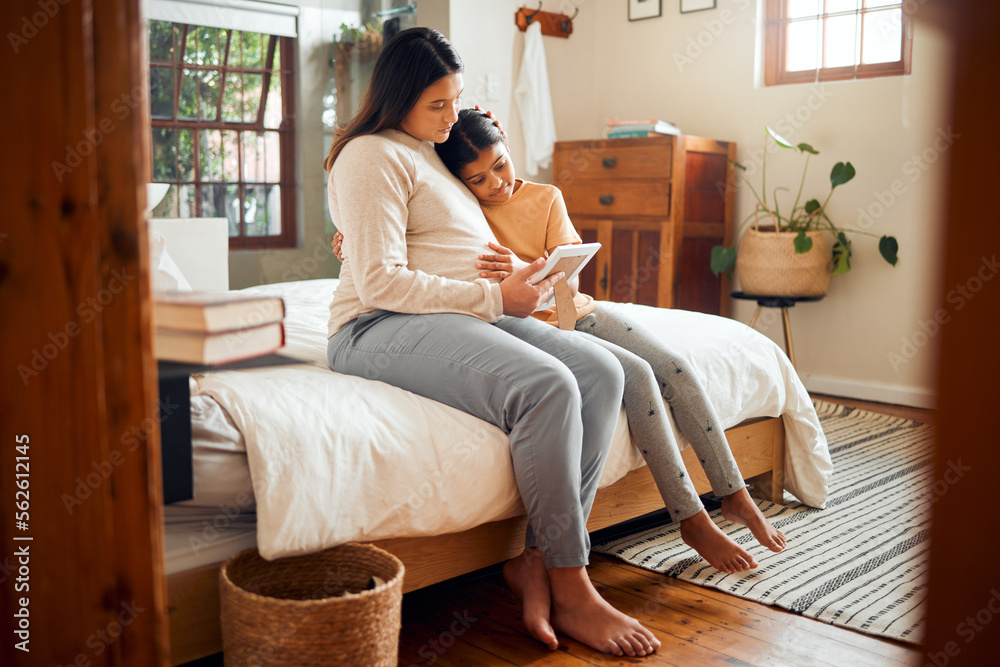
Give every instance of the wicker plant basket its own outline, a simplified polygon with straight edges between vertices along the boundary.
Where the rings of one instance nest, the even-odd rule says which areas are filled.
[[[220,572],[221,613],[225,665],[269,665],[298,666],[311,665],[396,666],[398,657],[404,565],[395,556],[374,546],[350,543],[311,555],[267,561],[254,548],[229,557]],[[374,575],[386,582],[366,590]]]
[[[754,227],[747,230],[742,240],[736,262],[736,268],[742,291],[747,294],[777,296],[825,296],[829,284],[832,257],[822,231],[811,231],[806,233],[813,241],[813,247],[806,253],[796,255],[793,242],[797,232],[776,232],[773,227]]]

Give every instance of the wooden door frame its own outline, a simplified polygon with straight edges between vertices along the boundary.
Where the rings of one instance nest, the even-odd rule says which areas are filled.
[[[1000,550],[1000,536],[995,529],[996,474],[1000,467],[1000,450],[991,416],[995,413],[1000,362],[997,328],[1000,323],[1000,279],[996,263],[1000,250],[1000,228],[992,220],[977,222],[999,176],[1000,135],[995,130],[996,107],[1000,106],[1000,82],[995,65],[995,45],[1000,37],[1000,6],[993,0],[927,0],[913,18],[924,27],[947,34],[954,46],[954,58],[947,82],[955,87],[949,129],[957,138],[948,155],[947,204],[942,216],[944,265],[938,285],[938,305],[949,317],[922,353],[931,354],[939,346],[937,442],[932,482],[926,502],[932,507],[929,591],[922,663],[955,667],[994,664],[1000,647],[1000,571],[996,566]]]
[[[0,487],[4,516],[0,531],[13,570],[0,587],[5,641],[0,642],[0,664],[166,665],[168,654],[156,378],[151,343],[147,232],[144,220],[145,184],[149,179],[150,150],[145,43],[139,0],[13,0],[0,4],[0,16],[12,32],[0,52],[7,83],[7,152],[1,166],[7,197],[0,246],[0,302],[6,323],[0,328],[0,348],[7,359],[4,397],[0,403],[3,466]],[[26,522],[15,524],[12,503],[20,480],[27,480],[30,506]],[[30,473],[21,479],[14,476],[15,443],[23,445]],[[27,653],[9,639],[27,624]],[[15,588],[14,574],[25,574],[26,588]],[[27,623],[14,617],[27,604]]]

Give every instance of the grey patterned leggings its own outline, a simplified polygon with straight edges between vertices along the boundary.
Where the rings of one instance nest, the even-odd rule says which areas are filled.
[[[593,335],[620,360],[625,373],[624,405],[632,438],[644,456],[667,508],[675,520],[684,520],[702,510],[703,506],[685,469],[673,431],[664,409],[663,399],[669,402],[677,427],[693,447],[717,496],[731,495],[745,486],[724,434],[724,430],[698,379],[677,354],[653,334],[636,323],[629,323],[606,302],[598,302],[596,310],[576,322],[576,330]]]

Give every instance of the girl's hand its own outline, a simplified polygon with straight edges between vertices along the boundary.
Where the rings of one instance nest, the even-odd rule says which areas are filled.
[[[506,144],[508,140],[507,136],[504,130],[500,121],[493,116],[492,111],[485,111],[487,117],[493,120],[493,124],[498,128],[505,143]],[[474,108],[479,111],[484,111],[477,103]]]
[[[533,262],[517,270],[507,278],[500,283],[503,302],[503,313],[513,317],[524,318],[531,315],[537,307],[550,297],[556,282],[566,276],[564,272],[559,272],[548,277],[534,286],[529,282],[530,278],[544,266],[546,258],[542,257]]]
[[[488,246],[498,254],[483,254],[478,257],[479,261],[475,267],[482,269],[480,277],[502,280],[508,277],[515,271],[528,265],[514,255],[512,251],[498,244],[491,241]]]
[[[342,246],[344,237],[342,233],[338,230],[335,233],[331,243],[333,253],[339,260],[343,261],[344,259]]]

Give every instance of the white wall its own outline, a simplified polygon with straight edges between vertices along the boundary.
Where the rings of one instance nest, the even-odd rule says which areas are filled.
[[[460,55],[465,65],[462,107],[471,107],[478,104],[483,108],[490,110],[500,119],[508,136],[516,170],[521,166],[518,156],[523,143],[520,133],[520,126],[513,112],[513,89],[523,44],[523,36],[514,28],[513,16],[520,3],[507,0],[481,2],[473,0],[418,0],[418,20],[420,25],[437,29],[447,36]],[[491,97],[488,84],[490,75],[498,82]]]
[[[718,0],[716,9],[680,15],[677,2],[663,1],[662,17],[629,22],[624,0],[565,0],[552,11],[580,10],[570,39],[544,38],[559,140],[597,138],[606,118],[655,116],[677,123],[685,133],[738,142],[740,160],[749,164],[764,146],[764,125],[776,126],[789,140],[808,142],[820,151],[811,164],[806,191],[824,197],[830,168],[837,161],[852,161],[859,176],[836,192],[828,211],[836,223],[898,237],[901,261],[894,269],[879,258],[875,239],[856,235],[851,273],[833,277],[828,295],[822,302],[796,305],[791,314],[799,373],[811,390],[869,399],[920,405],[932,404],[935,360],[933,319],[942,301],[936,293],[942,186],[951,138],[947,123],[945,74],[950,51],[943,37],[915,18],[912,76],[813,85],[762,87],[756,83],[759,18],[755,0]],[[450,35],[467,65],[467,89],[480,72],[493,68],[506,73],[501,54],[508,53],[512,77],[516,77],[523,40],[512,21],[520,2],[479,2],[452,0]],[[768,157],[769,184],[797,185],[801,166],[790,152]],[[519,144],[519,123],[505,78],[504,102],[491,102]],[[781,343],[781,330],[777,310],[762,316],[758,327]],[[737,221],[742,220],[753,208],[752,196],[741,186],[737,196]],[[754,304],[735,302],[733,317],[749,322]],[[954,316],[958,303],[952,303],[942,317]]]
[[[912,76],[806,86],[761,87],[757,84],[759,11],[756,0],[717,0],[717,9],[681,15],[676,2],[665,0],[661,17],[629,23],[625,0],[563,0],[545,9],[570,13],[579,10],[570,39],[544,38],[558,135],[563,140],[597,138],[607,117],[658,116],[677,123],[686,133],[738,142],[740,161],[751,163],[764,144],[764,125],[777,126],[791,141],[806,141],[822,152],[812,163],[807,188],[820,195],[833,162],[850,159],[859,175],[836,193],[830,207],[831,217],[843,226],[862,226],[877,234],[894,234],[900,241],[900,263],[893,269],[879,259],[873,238],[855,237],[853,271],[833,278],[828,296],[821,302],[796,306],[791,312],[799,371],[810,390],[926,406],[932,401],[935,337],[933,319],[943,303],[942,320],[957,315],[959,301],[944,302],[935,291],[940,233],[937,214],[948,153],[945,84],[949,47],[942,37],[916,17]],[[299,110],[300,249],[231,255],[232,286],[336,275],[337,263],[325,254],[330,233],[323,225],[324,175],[319,166],[327,148],[322,140],[321,95],[328,79],[329,42],[340,23],[338,0],[296,0],[300,7]],[[523,36],[514,25],[514,12],[525,3],[511,0],[421,0],[421,23],[447,33],[466,63],[464,105],[478,103],[495,111],[508,130],[515,167],[523,175],[521,126],[512,95],[523,49]],[[769,182],[797,183],[798,167],[790,154],[774,155],[769,164]],[[774,312],[764,315],[758,327],[780,342],[780,323]],[[752,197],[741,187],[737,197],[737,219],[752,211]],[[499,100],[486,99],[486,75],[499,77]],[[753,304],[735,302],[734,317],[748,322]],[[533,180],[549,181],[546,171]]]
[[[514,18],[517,10],[523,6],[537,7],[536,3],[526,3],[520,0],[493,0],[487,3],[476,0],[450,0],[450,39],[464,61],[466,90],[463,96],[463,106],[470,107],[476,104],[493,111],[503,124],[508,136],[513,162],[519,177],[526,177],[539,182],[551,182],[551,169],[544,169],[537,175],[526,175],[522,158],[523,136],[519,114],[512,95],[517,82],[524,46],[524,34],[517,29]],[[596,41],[592,21],[574,22],[574,33],[568,38],[545,36],[543,42],[549,67],[550,85],[554,97],[560,88],[560,80],[571,76],[579,85],[574,88],[571,99],[553,101],[556,113],[557,135],[560,140],[568,138],[565,120],[559,117],[561,102],[568,101],[579,109],[591,107],[596,89],[594,85],[593,45]],[[573,15],[577,4],[572,0],[562,0],[558,2],[550,1],[543,6],[546,11]],[[488,97],[487,78],[489,74],[497,75],[500,83],[495,100]],[[568,69],[556,63],[572,63]]]

